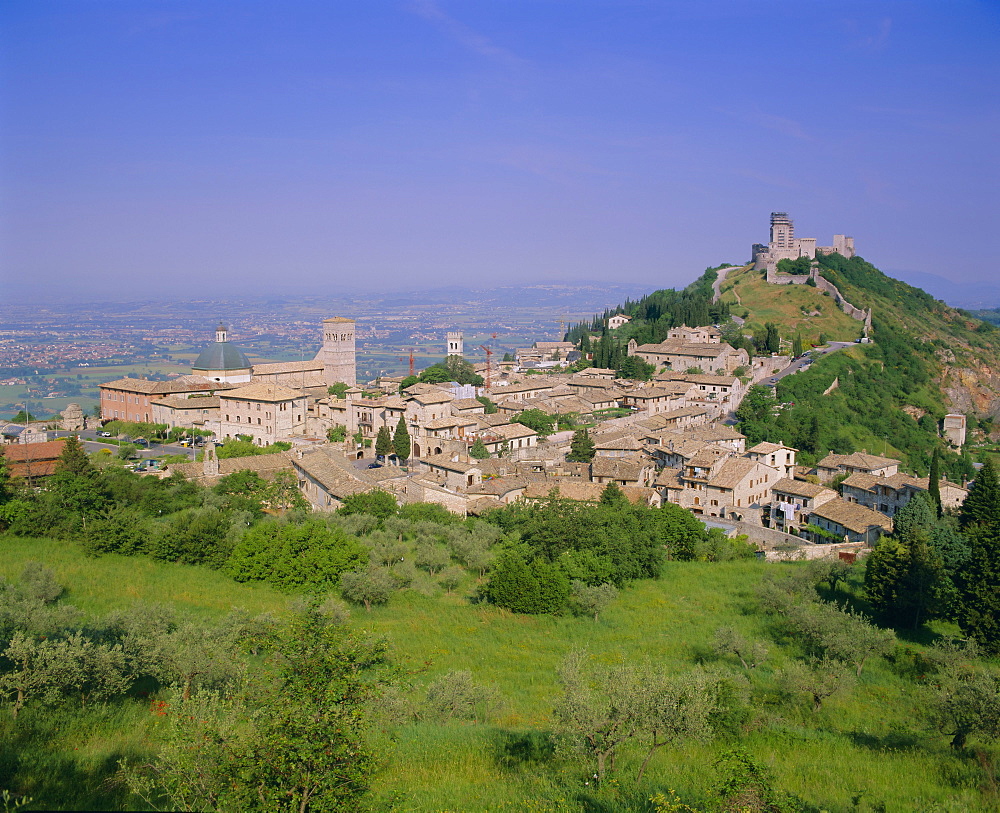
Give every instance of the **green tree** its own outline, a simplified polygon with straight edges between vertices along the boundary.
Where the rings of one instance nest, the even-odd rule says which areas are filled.
[[[384,458],[390,454],[392,450],[392,438],[388,427],[384,425],[379,427],[375,442],[375,453],[378,458]]]
[[[977,664],[966,665],[943,669],[929,684],[925,694],[924,712],[932,724],[938,731],[951,737],[951,747],[957,750],[964,749],[970,737],[977,735],[983,739],[994,740],[1000,738],[1000,680]]]
[[[392,443],[394,451],[398,458],[404,461],[408,459],[411,453],[411,439],[406,424],[404,416],[400,416],[393,437]]]
[[[353,603],[364,605],[369,613],[373,604],[383,604],[387,602],[392,593],[396,588],[396,583],[391,571],[386,566],[370,566],[364,570],[347,572],[341,575],[341,591],[344,598]]]
[[[319,520],[310,520],[302,523],[260,522],[248,530],[234,548],[227,567],[231,576],[238,582],[263,581],[284,589],[330,590],[338,584],[341,574],[354,569],[366,560],[365,552],[357,540]]]
[[[401,393],[406,389],[411,386],[420,382],[420,378],[415,375],[411,375],[403,378],[400,384],[399,390]]]
[[[883,538],[868,557],[865,574],[865,588],[872,605],[892,623],[905,624],[915,629],[924,623],[943,614],[946,607],[944,599],[948,586],[947,575],[939,553],[931,544],[936,517],[929,495],[921,494],[916,496],[896,514],[892,536]]]
[[[327,438],[330,443],[339,443],[346,440],[347,432],[346,427],[341,425],[334,425],[327,430]]]
[[[535,431],[542,437],[546,437],[552,433],[555,422],[554,417],[536,408],[531,408],[521,411],[513,420],[514,423],[518,423]]]
[[[792,352],[793,356],[797,358],[803,355],[804,351],[804,344],[800,333],[796,335],[793,341]]]
[[[940,490],[940,453],[939,449],[936,445],[933,451],[929,470],[928,481],[928,492],[934,505],[935,511],[938,517],[942,517],[943,511]]]
[[[1000,481],[991,458],[987,457],[975,478],[960,511],[960,523],[963,529],[975,526],[995,527],[1000,525]]]
[[[1000,592],[996,589],[1000,581],[1000,523],[970,525],[967,531],[969,553],[967,558],[953,576],[956,597],[954,616],[963,631],[974,639],[985,652],[992,655],[1000,652]]]
[[[389,493],[376,488],[370,491],[344,496],[341,507],[337,511],[338,515],[367,514],[383,519],[398,514],[398,508],[395,497]]]
[[[304,813],[326,811],[359,811],[377,763],[366,721],[368,707],[390,679],[385,642],[352,634],[329,620],[313,601],[278,637],[270,667],[238,693],[229,696],[206,692],[172,703],[167,743],[150,766],[152,775],[124,761],[120,771],[131,790],[151,801],[157,787],[167,794],[173,809]]]
[[[570,451],[566,458],[569,462],[581,462],[588,463],[592,461],[596,453],[594,441],[590,438],[588,430],[585,427],[574,432],[570,445]]]
[[[485,396],[477,396],[476,400],[483,404],[484,408],[484,414],[496,414],[499,410],[496,404],[489,398]]]
[[[78,476],[92,476],[95,472],[93,464],[76,435],[71,435],[65,439],[56,467],[56,473]]]
[[[343,382],[336,382],[328,387],[328,394],[338,399],[343,399],[347,391],[350,387],[349,385]]]
[[[621,360],[616,371],[616,377],[642,381],[647,381],[651,380],[656,370],[656,366],[644,360],[642,357],[635,355],[630,356],[626,355]]]
[[[558,667],[558,676],[562,691],[554,712],[556,727],[562,748],[585,758],[596,775],[598,786],[603,784],[620,748],[637,736],[649,720],[652,698],[651,683],[647,671],[630,665],[603,668],[592,665],[587,652],[578,650],[570,653]]]
[[[618,591],[615,586],[609,583],[594,586],[590,586],[578,579],[574,579],[571,584],[570,597],[570,607],[576,614],[592,616],[595,622],[599,620],[599,614],[614,602],[618,595]]]
[[[469,449],[469,456],[474,459],[486,459],[490,457],[490,454],[485,445],[480,437],[476,437]]]

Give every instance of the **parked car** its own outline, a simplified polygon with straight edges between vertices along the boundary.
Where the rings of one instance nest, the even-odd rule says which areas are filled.
[[[100,437],[108,438],[112,437],[112,433],[108,431],[100,431],[96,434]]]
[[[382,464],[378,463],[370,463],[372,464],[368,464],[367,468],[370,469],[375,469],[383,467]]]
[[[186,438],[179,441],[179,445],[183,447],[189,447],[192,445],[192,441]]]

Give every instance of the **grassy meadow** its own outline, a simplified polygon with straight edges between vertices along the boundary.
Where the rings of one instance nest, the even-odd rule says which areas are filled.
[[[755,612],[755,590],[767,572],[793,566],[742,561],[713,563],[669,563],[661,580],[640,582],[622,592],[598,620],[569,616],[521,616],[475,601],[472,581],[451,595],[430,588],[397,592],[386,606],[352,610],[349,625],[388,637],[410,696],[420,698],[430,680],[453,670],[469,670],[477,683],[494,688],[500,700],[481,721],[441,724],[420,720],[387,728],[380,734],[384,765],[372,791],[377,808],[405,811],[650,811],[649,796],[670,790],[699,810],[713,810],[714,758],[732,742],[693,743],[659,749],[641,786],[634,781],[645,750],[634,744],[621,751],[613,780],[595,791],[582,766],[552,749],[553,707],[560,693],[555,667],[570,650],[584,647],[599,664],[649,660],[670,673],[701,663],[738,670],[740,664],[713,656],[708,643],[717,627],[731,625],[748,637],[769,640],[772,653],[753,675],[754,699],[737,735],[744,748],[771,773],[776,789],[796,794],[814,811],[984,811],[997,809],[993,748],[980,748],[978,760],[951,752],[947,738],[932,732],[921,718],[919,692],[902,650],[922,648],[921,642],[901,642],[894,664],[883,658],[869,664],[857,684],[827,700],[819,712],[779,692],[774,672],[800,653],[791,642],[776,640],[768,618]],[[67,710],[43,715],[25,710],[15,727],[5,714],[0,721],[0,787],[15,766],[31,765],[30,793],[47,809],[105,809],[142,805],[107,781],[120,757],[148,758],[155,750],[160,723],[146,697],[131,703],[79,712]],[[170,603],[208,617],[220,616],[235,606],[280,615],[287,612],[290,597],[269,587],[241,585],[209,569],[114,555],[88,559],[73,543],[0,537],[0,577],[13,580],[29,561],[43,561],[69,589],[64,600],[93,615],[127,607],[135,602]]]
[[[852,341],[860,335],[859,323],[842,312],[831,297],[813,286],[789,284],[781,287],[781,295],[777,297],[774,285],[769,285],[751,265],[742,269],[730,271],[720,288],[722,302],[729,304],[734,314],[741,314],[743,309],[749,310],[748,327],[762,327],[767,321],[782,325],[782,335],[789,338],[800,332],[806,343],[816,343],[820,334],[824,332],[829,340]]]

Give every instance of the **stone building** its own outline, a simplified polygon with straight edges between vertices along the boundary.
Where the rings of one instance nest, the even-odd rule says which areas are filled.
[[[303,392],[278,385],[256,383],[221,393],[219,397],[219,415],[217,437],[230,438],[239,435],[249,435],[257,446],[267,446],[279,440],[286,440],[297,432],[303,432],[307,409],[307,398]]]
[[[960,448],[965,444],[966,436],[966,415],[959,413],[950,413],[945,415],[943,423],[943,433],[950,445]]]
[[[156,401],[170,396],[185,397],[200,395],[211,395],[216,392],[231,388],[231,385],[200,376],[180,376],[172,381],[154,381],[136,378],[125,378],[100,384],[100,396],[101,416],[103,420],[119,420],[148,423],[156,422],[153,416],[152,404]]]
[[[446,333],[447,351],[446,355],[453,356],[451,355],[462,357],[464,354],[464,345],[463,334],[460,332],[450,332]]]

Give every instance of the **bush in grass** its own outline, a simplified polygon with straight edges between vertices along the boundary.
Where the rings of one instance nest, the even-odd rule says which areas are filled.
[[[385,567],[379,566],[370,566],[364,570],[345,572],[340,576],[341,590],[343,597],[353,603],[365,605],[366,610],[370,612],[372,605],[386,603],[394,590],[397,589],[397,581],[392,571]]]
[[[367,558],[364,550],[357,540],[319,520],[308,520],[299,524],[284,523],[265,520],[250,528],[234,548],[226,567],[230,575],[238,582],[263,581],[283,589],[329,590],[337,586],[342,574],[363,564]]]
[[[461,670],[448,672],[431,682],[427,689],[424,706],[428,718],[444,723],[454,719],[467,720],[482,719],[497,702],[497,693],[493,690],[475,683],[470,671]]]

